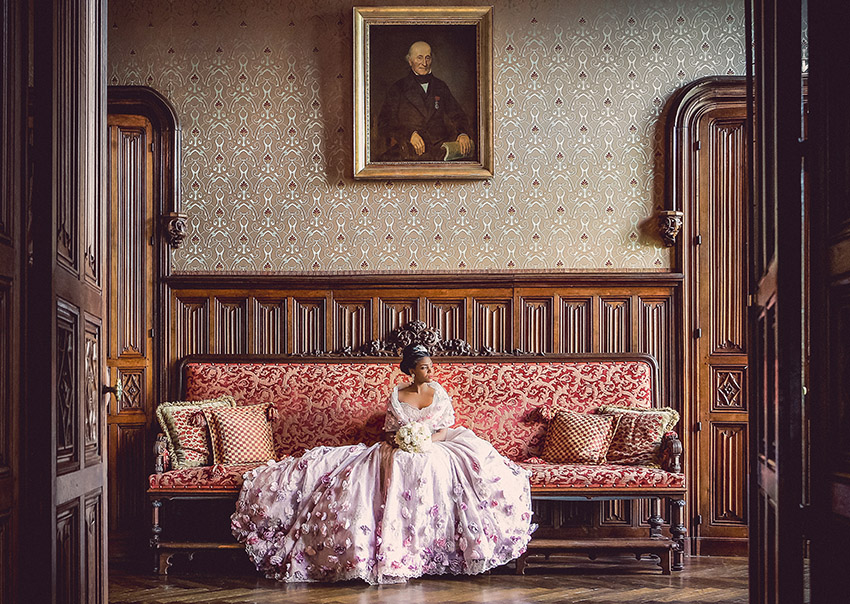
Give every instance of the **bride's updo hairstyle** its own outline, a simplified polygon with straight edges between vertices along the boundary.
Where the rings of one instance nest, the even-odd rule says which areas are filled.
[[[409,376],[419,360],[431,356],[431,354],[427,347],[421,344],[409,344],[402,350],[402,359],[400,365],[400,370]]]

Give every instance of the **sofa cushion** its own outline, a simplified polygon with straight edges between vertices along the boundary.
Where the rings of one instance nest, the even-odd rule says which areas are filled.
[[[209,445],[209,431],[204,421],[198,421],[198,415],[204,408],[231,407],[235,404],[233,397],[225,395],[213,399],[166,402],[160,404],[156,410],[156,415],[165,437],[172,468],[178,469],[212,464],[212,457]]]
[[[271,427],[267,415],[272,404],[266,404],[232,407],[204,408],[203,412],[209,426],[212,443],[214,464],[233,465],[251,463],[261,463],[274,458],[274,452]]]
[[[674,409],[667,407],[654,409],[640,410],[609,406],[601,406],[597,412],[603,414],[616,416],[619,420],[607,454],[607,462],[631,465],[655,465],[659,463],[658,455],[661,437],[678,423],[679,415]]]
[[[638,466],[629,466],[609,464],[592,465],[588,464],[550,464],[539,458],[530,458],[518,464],[524,468],[530,470],[532,474],[530,479],[532,488],[552,488],[561,487],[584,488],[628,488],[637,487],[682,488],[685,484],[685,475],[665,471],[659,468]]]
[[[188,468],[170,471],[160,474],[153,474],[149,476],[149,486],[151,490],[220,490],[237,492],[242,488],[243,474],[261,464],[257,463],[226,466],[218,465]]]
[[[598,415],[558,409],[548,426],[544,448],[541,457],[549,463],[575,463],[598,464],[604,462],[619,416],[613,415]]]
[[[552,487],[629,488],[637,486],[667,488],[680,488],[685,486],[685,474],[667,472],[659,468],[605,464],[598,465],[576,464],[550,464],[539,458],[530,458],[518,465],[531,471],[531,486],[538,488]],[[175,470],[160,474],[154,474],[149,477],[150,490],[218,490],[238,492],[241,488],[244,474],[261,464],[244,464],[231,466],[216,465]]]

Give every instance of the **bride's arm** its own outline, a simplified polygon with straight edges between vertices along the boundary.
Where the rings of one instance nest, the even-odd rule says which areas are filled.
[[[437,442],[438,441],[444,441],[446,438],[447,428],[443,428],[433,433],[431,437],[433,441]]]

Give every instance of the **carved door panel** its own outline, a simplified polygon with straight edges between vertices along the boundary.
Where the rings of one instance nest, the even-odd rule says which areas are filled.
[[[803,82],[801,76],[801,2],[792,0],[758,0],[753,3],[754,43],[754,136],[750,258],[753,299],[750,309],[751,346],[750,439],[750,602],[764,604],[804,602],[804,571],[805,546],[802,508],[805,500],[803,423],[804,291],[804,180],[802,148],[803,128]]]
[[[153,409],[154,387],[153,372],[154,348],[153,335],[154,323],[153,304],[154,240],[152,158],[153,129],[150,121],[143,116],[110,114],[108,118],[108,246],[108,312],[107,363],[110,379],[114,382],[120,379],[123,389],[121,398],[113,397],[109,403],[108,416],[110,553],[121,556],[145,551],[147,506],[139,485],[144,485],[152,457],[148,443],[148,424]]]
[[[27,287],[22,304],[25,317],[24,359],[25,403],[19,408],[24,429],[24,479],[21,483],[21,526],[26,527],[26,544],[17,551],[22,572],[29,574],[22,580],[18,602],[104,604],[107,600],[105,395],[101,392],[104,385],[105,198],[104,189],[106,95],[105,91],[105,3],[97,0],[30,3],[35,12],[31,110],[33,128],[31,205],[28,219],[31,254],[24,266]]]
[[[698,130],[698,224],[695,244],[699,277],[696,281],[698,307],[695,311],[694,349],[696,358],[698,403],[694,427],[699,469],[695,493],[692,537],[695,541],[697,555],[743,555],[746,551],[747,525],[747,453],[748,447],[747,412],[748,354],[747,309],[748,280],[747,255],[747,147],[746,104],[742,102],[708,109],[700,118]]]

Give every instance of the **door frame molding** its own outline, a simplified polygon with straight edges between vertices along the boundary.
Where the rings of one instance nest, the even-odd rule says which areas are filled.
[[[142,116],[150,121],[153,131],[151,144],[153,213],[153,303],[150,311],[153,315],[151,323],[154,327],[152,368],[159,367],[166,351],[170,348],[169,318],[165,305],[169,290],[166,279],[172,272],[171,251],[179,248],[186,234],[187,216],[182,210],[181,190],[180,183],[182,163],[181,144],[182,131],[176,110],[167,98],[155,89],[144,86],[107,86],[107,114],[112,115],[131,115]],[[163,400],[167,381],[160,373],[154,371],[151,396],[153,400]],[[153,421],[153,409],[148,409],[148,423]]]
[[[698,158],[694,145],[697,140],[699,121],[706,112],[733,106],[738,107],[747,103],[746,76],[708,76],[694,81],[677,90],[670,98],[666,107],[665,132],[665,209],[684,213],[673,260],[673,269],[683,275],[681,307],[682,363],[684,373],[682,398],[683,404],[682,442],[687,455],[686,470],[690,487],[687,501],[691,509],[685,511],[689,529],[693,529],[690,519],[696,511],[699,464],[698,450],[692,437],[694,419],[699,417],[698,399],[699,375],[697,343],[694,337],[696,314],[699,308],[698,269],[698,251],[694,248],[697,229],[699,189]],[[690,554],[696,555],[698,531],[690,531]]]

